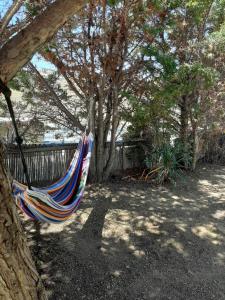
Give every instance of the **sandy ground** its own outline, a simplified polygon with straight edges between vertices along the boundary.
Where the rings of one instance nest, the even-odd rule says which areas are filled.
[[[201,166],[195,175],[189,175],[178,182],[176,186],[160,187],[153,187],[148,184],[119,182],[101,186],[88,186],[84,200],[74,220],[61,225],[44,225],[34,228],[33,223],[28,222],[26,226],[29,232],[29,240],[38,264],[49,298],[53,300],[65,299],[90,300],[104,299],[127,300],[149,299],[166,300],[180,300],[184,299],[199,300],[225,299],[225,167],[207,165]]]

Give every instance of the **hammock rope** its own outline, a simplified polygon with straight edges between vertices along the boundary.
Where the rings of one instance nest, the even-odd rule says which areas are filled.
[[[0,77],[0,92],[2,92],[3,93],[5,97],[12,122],[14,129],[16,137],[15,140],[18,146],[18,147],[20,154],[23,167],[23,169],[27,184],[27,185],[31,190],[31,185],[27,166],[22,148],[23,139],[22,138],[19,134],[14,112],[11,100],[11,91],[4,83]]]
[[[19,149],[27,185],[24,185],[14,180],[12,186],[14,198],[19,208],[31,219],[49,223],[58,223],[63,222],[71,218],[72,214],[77,210],[83,195],[87,179],[93,145],[93,135],[90,133],[87,137],[85,128],[85,133],[80,141],[67,171],[63,177],[53,184],[47,187],[39,188],[32,187],[31,185],[27,167],[22,147],[23,140],[19,134],[11,101],[11,91],[0,78],[0,91],[4,94],[12,121],[16,137],[16,141]]]

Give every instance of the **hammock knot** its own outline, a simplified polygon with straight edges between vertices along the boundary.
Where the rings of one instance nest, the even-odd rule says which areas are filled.
[[[2,92],[6,98],[7,96],[8,100],[11,96],[11,91],[8,87],[1,79],[0,77],[0,92]]]
[[[23,143],[23,138],[21,136],[17,136],[15,139],[16,143],[20,145],[24,144]]]

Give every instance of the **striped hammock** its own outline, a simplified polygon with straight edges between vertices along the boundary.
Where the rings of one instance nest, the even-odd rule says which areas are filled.
[[[93,143],[93,137],[91,133],[87,136],[83,136],[80,141],[77,149],[65,175],[55,183],[48,187],[40,188],[41,189],[32,187],[32,191],[24,185],[16,181],[13,182],[13,193],[17,204],[22,211],[31,219],[51,223],[59,223],[68,220],[77,209],[83,195],[88,173]]]

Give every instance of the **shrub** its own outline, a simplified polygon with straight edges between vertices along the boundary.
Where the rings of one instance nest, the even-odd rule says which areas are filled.
[[[191,165],[191,157],[189,149],[185,150],[182,144],[177,141],[174,145],[168,144],[163,144],[152,151],[150,155],[146,158],[145,162],[147,167],[149,171],[147,176],[154,176],[157,183],[161,184],[166,181],[169,181],[175,183],[175,179],[180,176],[184,168]]]

